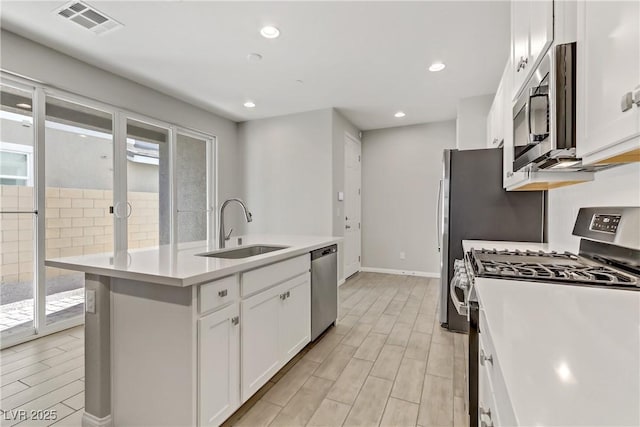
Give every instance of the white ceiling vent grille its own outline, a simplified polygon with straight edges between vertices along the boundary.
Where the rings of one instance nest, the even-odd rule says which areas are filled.
[[[91,31],[96,34],[103,34],[123,26],[121,23],[85,3],[81,1],[73,1],[55,10],[55,12],[58,16],[71,21]]]

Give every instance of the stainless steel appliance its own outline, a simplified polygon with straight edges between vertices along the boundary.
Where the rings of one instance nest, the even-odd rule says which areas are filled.
[[[517,171],[528,166],[532,169],[582,169],[581,162],[575,157],[576,137],[575,113],[576,109],[576,43],[554,45],[543,58],[518,97],[513,108],[513,133],[514,149],[513,170]]]
[[[610,289],[614,292],[640,291],[640,207],[597,207],[599,208],[580,208],[572,234],[581,237],[578,254],[568,253],[489,249],[485,248],[473,249],[465,255],[465,275],[469,285],[469,304],[464,307],[470,319],[468,385],[470,425],[474,427],[479,426],[478,399],[478,332],[479,306],[473,287],[475,280],[480,277],[544,283],[550,286],[557,285],[587,286]]]
[[[480,150],[445,150],[443,157],[443,178],[440,183],[438,202],[438,246],[441,256],[440,324],[452,331],[464,332],[468,330],[468,320],[462,311],[456,311],[466,304],[463,282],[456,280],[454,260],[463,258],[462,239],[542,242],[544,238],[546,192],[506,192],[502,186],[502,172],[503,154],[502,149],[482,149]]]
[[[337,245],[328,246],[311,252],[311,340],[314,341],[329,327],[335,323],[337,318]]]

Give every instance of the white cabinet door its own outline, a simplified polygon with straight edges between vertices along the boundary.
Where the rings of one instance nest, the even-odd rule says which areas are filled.
[[[311,297],[310,292],[310,274],[308,273],[291,280],[285,283],[286,292],[286,297],[283,301],[279,318],[280,326],[281,350],[285,361],[289,360],[299,352],[304,346],[310,342],[310,323],[311,319],[310,306]]]
[[[244,402],[273,376],[282,366],[281,351],[279,335],[280,324],[279,319],[282,302],[281,295],[284,289],[280,286],[276,286],[247,299],[241,302],[242,337],[241,342],[242,402]]]
[[[511,18],[511,54],[513,85],[511,99],[514,100],[542,57],[553,42],[554,28],[553,0],[518,0],[511,2],[512,13]]]
[[[640,106],[634,106],[626,111],[622,111],[621,103],[623,95],[632,91],[640,85],[640,1],[581,1],[578,6],[577,100],[577,156],[584,157],[640,135]]]
[[[237,303],[204,317],[198,321],[199,365],[199,426],[218,426],[239,407],[239,381],[240,377],[239,364],[239,356],[240,335],[238,322],[239,310]]]
[[[553,0],[539,0],[530,2],[529,17],[530,15],[529,32],[529,61],[526,70],[529,73],[539,61],[553,42],[554,37],[554,16],[553,9],[554,7]]]
[[[525,78],[528,70],[525,63],[529,61],[529,38],[530,10],[531,6],[530,1],[511,1],[511,52],[512,82],[513,82],[511,99],[515,99],[520,89],[525,82]]]

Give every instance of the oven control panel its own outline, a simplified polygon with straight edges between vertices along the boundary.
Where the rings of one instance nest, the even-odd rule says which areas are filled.
[[[589,228],[592,231],[596,231],[614,234],[616,233],[621,219],[621,215],[605,214],[594,214]]]

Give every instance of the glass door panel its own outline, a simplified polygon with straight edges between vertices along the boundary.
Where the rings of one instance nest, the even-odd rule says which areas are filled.
[[[34,251],[36,239],[35,226],[36,222],[34,184],[34,171],[35,167],[32,98],[31,92],[3,85],[0,88],[0,258],[0,335],[4,339],[11,335],[35,333],[35,301],[36,289]]]
[[[171,224],[170,205],[170,196],[169,129],[129,118],[126,125],[127,133],[126,147],[127,179],[127,207],[118,206],[117,215],[128,215],[127,228],[127,243],[129,249],[149,247],[170,243]]]
[[[176,161],[175,176],[177,191],[177,239],[178,243],[207,240],[210,228],[210,213],[209,190],[208,156],[210,149],[210,141],[202,138],[185,134],[178,131],[176,138]]]
[[[109,209],[113,202],[113,157],[112,114],[65,100],[49,96],[46,101],[45,142],[46,221],[45,236],[45,250],[46,258],[74,256],[114,251],[113,217]],[[84,307],[84,274],[80,272],[46,267],[46,323],[50,324],[83,315]]]

